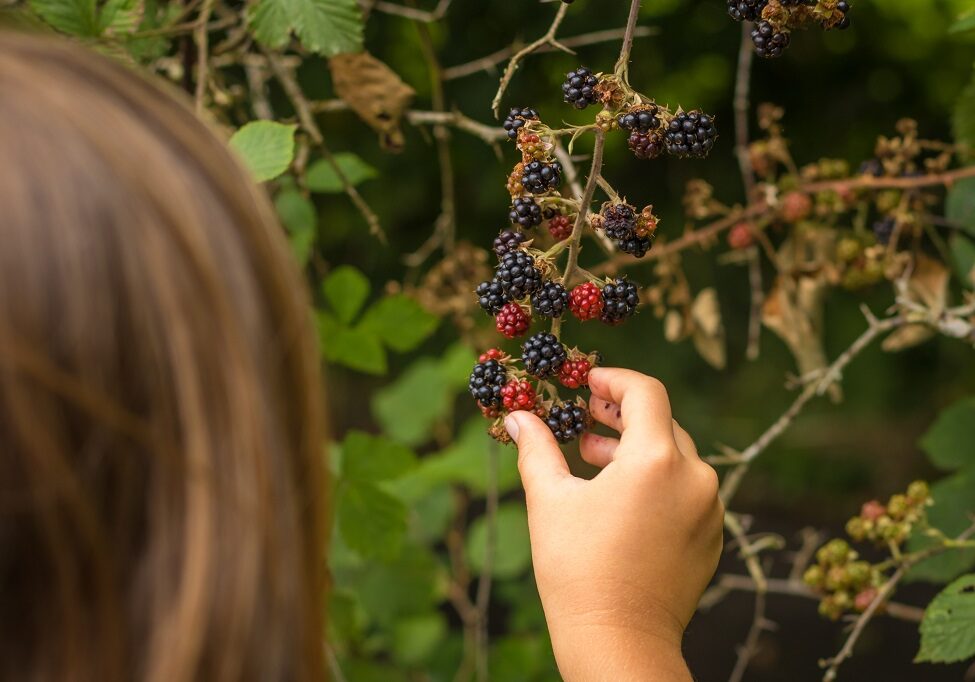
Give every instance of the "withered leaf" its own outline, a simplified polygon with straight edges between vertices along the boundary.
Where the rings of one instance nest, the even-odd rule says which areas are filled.
[[[717,369],[723,369],[726,363],[725,332],[722,321],[715,288],[706,288],[699,292],[691,307],[691,316],[693,323],[692,339],[695,347],[704,360]]]

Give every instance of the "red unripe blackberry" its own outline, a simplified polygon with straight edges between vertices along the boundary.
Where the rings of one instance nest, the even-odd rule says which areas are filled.
[[[557,373],[567,358],[567,352],[564,346],[555,335],[545,332],[539,332],[528,339],[522,346],[522,360],[527,373],[537,378],[546,378]]]
[[[775,58],[781,56],[790,43],[790,33],[785,30],[779,31],[770,23],[764,20],[757,23],[750,33],[757,56],[768,58]]]
[[[478,303],[485,311],[491,315],[497,314],[506,303],[511,300],[501,283],[496,279],[479,283],[474,293],[477,297]]]
[[[885,506],[877,500],[872,500],[862,504],[860,516],[866,520],[875,521],[886,514],[887,510]]]
[[[637,159],[651,159],[659,157],[663,152],[665,147],[663,135],[657,131],[646,133],[642,133],[638,131],[633,131],[628,138],[628,147]]]
[[[639,296],[637,286],[622,277],[605,284],[602,290],[604,309],[600,319],[605,323],[615,325],[620,323],[632,315],[636,310],[639,304]]]
[[[755,242],[750,224],[746,222],[739,222],[730,229],[728,235],[728,243],[731,248],[736,249],[742,249],[747,248]]]
[[[805,219],[811,212],[813,205],[812,199],[806,193],[798,191],[793,191],[788,193],[783,197],[781,211],[782,218],[787,222],[793,223]]]
[[[603,314],[604,304],[601,290],[593,282],[588,282],[574,287],[570,294],[569,306],[571,311],[579,320],[584,321],[598,318]]]
[[[558,188],[561,183],[562,166],[558,161],[547,163],[535,160],[525,164],[522,172],[521,183],[525,191],[535,194],[542,194],[552,189]]]
[[[563,214],[556,214],[548,220],[548,229],[553,238],[559,241],[566,239],[571,236],[574,226],[574,222],[570,216]]]
[[[496,314],[496,327],[497,331],[507,338],[512,339],[523,335],[529,328],[531,321],[530,317],[519,304],[512,302],[507,304]]]
[[[579,109],[583,109],[592,104],[596,104],[598,97],[595,88],[599,80],[592,74],[591,70],[585,67],[580,67],[568,73],[562,87],[564,101]]]
[[[475,364],[469,379],[469,391],[480,406],[489,408],[501,406],[501,390],[507,381],[507,369],[495,359]]]
[[[505,355],[500,349],[492,348],[487,350],[479,356],[478,362],[483,363],[493,359],[501,362]]]
[[[569,304],[569,295],[563,285],[557,282],[548,281],[544,284],[541,289],[531,296],[531,302],[535,314],[551,318],[561,317],[565,311]]]
[[[542,274],[535,265],[534,258],[525,252],[519,251],[513,251],[504,255],[496,271],[495,280],[501,286],[507,301],[522,299],[532,294],[542,286]],[[492,312],[496,313],[500,311],[500,306]]]
[[[493,249],[499,260],[506,254],[517,249],[527,239],[524,234],[515,230],[503,230],[495,239],[493,245]]]
[[[580,357],[575,359],[570,359],[563,363],[559,371],[558,377],[561,384],[566,387],[572,389],[577,389],[588,384],[589,372],[593,365],[587,357]]]
[[[522,410],[531,411],[534,409],[537,401],[537,396],[530,383],[526,380],[517,380],[513,379],[506,384],[501,390],[502,402],[504,408],[510,411]]]
[[[706,158],[718,137],[713,117],[697,110],[688,112],[679,111],[670,122],[666,130],[665,139],[667,152],[672,155],[681,158],[687,157]]]
[[[501,409],[497,406],[485,406],[478,403],[478,407],[484,417],[490,419],[495,419],[501,416]]]
[[[544,420],[559,443],[567,443],[579,437],[591,426],[592,420],[587,410],[578,404],[568,403],[554,404]]]
[[[520,225],[524,229],[530,229],[542,222],[542,213],[541,208],[537,203],[533,197],[517,197],[513,199],[512,206],[509,213],[509,218],[512,223]]]
[[[533,108],[512,108],[503,123],[503,128],[507,133],[508,138],[512,140],[517,139],[519,130],[526,125],[529,120],[538,120],[538,114]]]

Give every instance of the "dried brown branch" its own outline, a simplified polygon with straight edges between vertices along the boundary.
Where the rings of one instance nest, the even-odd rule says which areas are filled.
[[[587,218],[601,171],[605,141],[605,133],[597,128],[590,170],[580,201],[579,209],[569,242],[567,262],[562,277],[563,284],[567,288],[571,288],[571,280],[576,274],[578,263],[578,257],[581,247],[581,237],[588,222]]]
[[[501,100],[515,72],[523,59],[543,46],[548,46],[572,53],[571,49],[566,47],[555,38],[557,31],[567,12],[569,5],[561,2],[553,21],[544,35],[513,54],[507,65],[500,81],[499,87],[491,103],[491,107],[495,117],[499,117],[500,106]]]
[[[292,71],[284,65],[278,56],[270,52],[265,52],[267,59],[272,70],[295,109],[302,127],[322,153],[323,157],[332,168],[342,185],[344,190],[368,224],[371,233],[383,243],[387,241],[378,217],[352,184],[333,156],[316,121],[306,98]]]
[[[767,629],[765,614],[765,597],[767,589],[767,580],[759,559],[759,550],[750,541],[736,515],[730,512],[725,512],[724,525],[734,537],[739,547],[739,554],[745,562],[755,594],[755,603],[752,622],[744,643],[739,648],[736,662],[728,682],[740,682],[750,661],[757,652],[761,633]]]
[[[956,181],[975,176],[975,164],[945,172],[909,177],[877,177],[866,175],[848,179],[816,182],[800,185],[796,188],[804,193],[813,194],[827,190],[839,191],[861,189],[909,189],[934,186],[944,186],[949,187]]]
[[[198,116],[204,112],[205,98],[209,76],[209,33],[207,25],[213,10],[214,0],[205,0],[194,32],[194,41],[197,55],[195,92],[194,94],[195,110]]]
[[[444,69],[444,80],[451,80],[473,75],[483,72],[491,73],[502,62],[508,59],[520,49],[520,45],[511,45],[481,58],[468,62]],[[568,48],[575,48],[617,40],[622,38],[625,34],[625,28],[619,28],[591,32],[574,36],[560,40],[561,45]],[[634,32],[634,38],[641,38],[656,34],[658,30],[648,27],[637,27]],[[556,50],[550,45],[543,45],[535,51],[540,54]]]
[[[630,5],[623,41],[620,53],[614,69],[616,75],[622,79],[624,83],[629,84],[629,64],[640,6],[640,0],[633,0]]]
[[[898,568],[884,584],[879,588],[876,595],[870,604],[857,619],[851,632],[838,654],[832,658],[821,662],[821,666],[827,668],[823,678],[823,682],[832,682],[835,678],[842,663],[850,657],[857,642],[863,631],[881,606],[912,567],[924,559],[948,550],[948,546],[934,546],[922,551],[906,556]],[[975,534],[975,523],[956,537],[954,541],[963,541]]]
[[[432,11],[420,10],[414,7],[409,7],[382,0],[370,3],[369,10],[375,11],[391,15],[398,16],[422,23],[433,23],[442,20],[445,16],[452,0],[440,0],[437,5]]]

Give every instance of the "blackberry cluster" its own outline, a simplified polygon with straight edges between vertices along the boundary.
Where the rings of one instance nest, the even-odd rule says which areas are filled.
[[[507,133],[508,138],[512,140],[516,140],[519,132],[529,121],[538,119],[538,114],[533,108],[512,108],[503,123],[502,127]]]
[[[761,15],[762,11],[767,4],[769,0],[727,0],[727,6],[728,14],[736,21],[756,21]]]
[[[504,255],[496,271],[495,280],[501,287],[508,300],[519,300],[536,292],[542,285],[542,274],[536,266],[533,257],[521,251],[513,251]]]
[[[642,133],[638,131],[632,131],[628,139],[628,147],[637,159],[651,159],[659,157],[665,149],[664,137],[659,131],[653,131],[646,133]]]
[[[761,57],[770,58],[780,57],[791,42],[790,33],[786,30],[778,30],[769,22],[764,20],[757,23],[750,33],[755,49],[756,54]]]
[[[604,228],[607,236],[614,241],[619,249],[638,258],[642,258],[652,246],[652,240],[647,236],[640,236],[637,231],[637,217],[633,208],[626,204],[613,204],[604,210],[602,214]]]
[[[660,128],[661,122],[658,116],[659,108],[654,103],[641,108],[634,108],[627,112],[618,115],[616,121],[619,128],[625,130],[633,132],[646,133]]]
[[[507,382],[507,370],[501,363],[494,359],[490,359],[485,362],[480,362],[475,365],[469,379],[469,391],[480,406],[485,408],[500,407],[502,400],[501,390]]]
[[[509,218],[512,223],[520,225],[524,229],[530,229],[538,225],[542,222],[542,210],[533,197],[514,197],[511,209],[509,213]]]
[[[889,244],[896,226],[896,222],[894,218],[890,217],[886,217],[875,222],[871,228],[878,244],[885,246]]]
[[[603,311],[600,319],[607,324],[616,325],[633,315],[639,303],[639,296],[637,286],[622,277],[608,283],[602,287]]]
[[[526,236],[522,233],[514,230],[503,230],[495,239],[493,245],[493,249],[499,260],[506,254],[517,249],[526,240]]]
[[[569,304],[569,293],[561,283],[549,281],[545,283],[540,290],[533,294],[531,301],[532,307],[535,313],[544,317],[553,318],[562,317]]]
[[[712,148],[717,137],[717,131],[712,117],[697,110],[687,112],[679,111],[671,121],[666,130],[665,137],[667,153],[682,158],[689,157],[700,158],[706,158]]]
[[[542,194],[550,190],[558,188],[561,183],[562,168],[560,163],[556,161],[547,163],[536,160],[525,164],[522,174],[521,181],[525,191],[535,194]]]
[[[509,302],[510,298],[501,283],[496,279],[480,283],[475,290],[478,303],[488,314],[495,315],[500,312],[506,303]]]
[[[595,88],[599,80],[592,74],[591,70],[585,67],[580,67],[568,73],[562,87],[564,101],[579,109],[583,109],[592,104],[596,103],[598,98]]]
[[[850,9],[849,3],[845,0],[840,0],[836,5],[835,9],[843,15],[841,20],[832,27],[839,30],[846,30],[850,25],[850,18],[847,16]]]
[[[555,375],[567,358],[567,352],[565,347],[553,333],[539,332],[530,337],[522,346],[522,359],[526,372],[531,376],[542,379]]]
[[[587,410],[578,404],[567,403],[553,405],[545,419],[546,423],[559,443],[566,443],[572,441],[586,431],[591,423],[591,418]]]

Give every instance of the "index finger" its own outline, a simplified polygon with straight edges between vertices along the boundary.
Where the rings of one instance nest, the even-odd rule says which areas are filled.
[[[630,438],[665,439],[669,442],[673,442],[674,438],[671,407],[666,387],[657,379],[632,370],[617,368],[593,368],[589,375],[589,387],[595,397],[614,402],[620,406],[622,428],[622,439]]]

